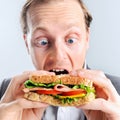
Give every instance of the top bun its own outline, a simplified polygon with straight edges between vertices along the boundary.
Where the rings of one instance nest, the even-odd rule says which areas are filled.
[[[33,82],[40,83],[48,83],[57,82],[61,82],[62,84],[71,85],[76,85],[83,84],[87,86],[91,86],[92,88],[92,81],[89,80],[78,76],[72,76],[68,74],[62,75],[46,75],[32,74],[29,79],[33,81]]]

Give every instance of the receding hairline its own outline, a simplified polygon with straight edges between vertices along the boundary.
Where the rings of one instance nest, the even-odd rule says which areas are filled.
[[[62,3],[63,1],[66,1],[66,0],[28,0],[28,1],[31,1],[28,5],[29,7],[27,11],[27,13],[28,11],[31,7],[35,7],[36,5],[45,5],[45,4],[50,4],[50,3],[52,4],[53,3],[55,4],[55,1],[57,4],[58,2],[60,3],[61,2]],[[71,1],[75,1],[78,2],[79,5],[80,5],[81,8],[83,7],[81,6],[80,2],[81,3],[81,0],[71,0]],[[69,0],[68,1],[69,1]],[[30,5],[30,6],[29,6]]]
[[[42,5],[46,4],[50,3],[48,4],[52,3],[66,1],[64,0],[27,0],[26,4],[23,6],[21,17],[21,23],[24,35],[25,33],[26,35],[28,31],[27,18],[27,14],[30,8],[35,7],[37,5],[41,4]],[[92,17],[85,5],[82,0],[71,0],[74,1],[78,2],[78,3],[80,6],[84,15],[85,22],[87,30],[90,26],[90,24],[92,20]]]

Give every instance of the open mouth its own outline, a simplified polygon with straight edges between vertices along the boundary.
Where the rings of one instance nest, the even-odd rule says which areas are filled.
[[[51,69],[53,70],[49,70],[49,72],[53,72],[57,75],[67,74],[70,73],[66,70],[64,69],[58,70],[60,69]]]

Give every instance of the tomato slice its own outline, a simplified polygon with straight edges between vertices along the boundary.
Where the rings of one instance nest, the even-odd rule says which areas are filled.
[[[86,94],[87,92],[85,90],[81,89],[73,89],[75,90],[71,90],[67,92],[62,92],[62,94],[60,95],[65,96],[69,96],[81,94]]]
[[[48,94],[54,95],[61,94],[61,92],[59,91],[57,91],[53,89],[44,89],[42,90],[37,90],[36,92],[39,94],[47,94],[50,95]]]

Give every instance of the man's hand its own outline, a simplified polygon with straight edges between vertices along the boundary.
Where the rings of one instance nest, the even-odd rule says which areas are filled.
[[[85,105],[84,105],[77,107],[83,109],[86,115],[88,120],[119,120],[120,118],[120,97],[116,90],[109,79],[107,78],[106,77],[103,72],[99,71],[91,70],[79,70],[75,71],[72,71],[71,74],[76,76],[80,76],[84,78],[92,80],[94,84],[96,91],[96,99],[93,101]]]
[[[27,100],[23,98],[24,94],[23,90],[22,92],[23,87],[23,83],[28,79],[29,79],[29,77],[30,73],[34,73],[32,72],[24,72],[23,74],[16,76],[12,79],[5,93],[0,102],[0,114],[1,120],[34,120],[32,119],[36,120],[40,120],[42,117],[44,111],[48,105],[43,103],[38,102],[34,102]],[[38,71],[38,74],[52,74],[54,73],[50,73],[46,71]]]

